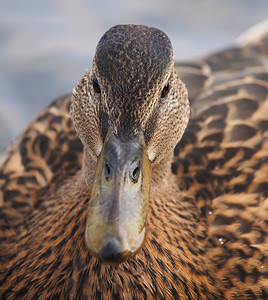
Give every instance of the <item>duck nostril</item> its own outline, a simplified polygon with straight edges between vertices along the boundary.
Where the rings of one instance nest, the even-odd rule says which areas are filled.
[[[132,172],[131,170],[130,176],[131,180],[133,183],[137,183],[139,177],[140,171],[140,166],[137,166]]]
[[[106,180],[109,181],[111,178],[111,170],[108,164],[106,163],[104,167],[104,175]]]

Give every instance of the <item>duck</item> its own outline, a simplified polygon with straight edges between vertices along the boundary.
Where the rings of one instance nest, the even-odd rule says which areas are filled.
[[[97,46],[91,70],[87,71],[71,94],[60,97],[37,115],[8,148],[0,162],[0,299],[268,299],[268,90],[267,55],[268,35],[266,31],[199,59],[175,63],[171,42],[164,32],[153,27],[127,24],[113,26],[101,38]]]

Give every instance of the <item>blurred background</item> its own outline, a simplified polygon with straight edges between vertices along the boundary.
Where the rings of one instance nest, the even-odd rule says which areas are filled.
[[[71,91],[83,74],[85,70],[90,68],[96,45],[103,33],[113,25],[123,23],[146,24],[160,28],[168,34],[173,44],[175,59],[181,60],[203,55],[231,44],[238,35],[251,26],[267,18],[268,12],[268,0],[128,0],[75,0],[45,0],[41,1],[31,0],[1,0],[0,5],[0,154],[10,142],[34,116],[38,111],[45,107],[56,97]]]

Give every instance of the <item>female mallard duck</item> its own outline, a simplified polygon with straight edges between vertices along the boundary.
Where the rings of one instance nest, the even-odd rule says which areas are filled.
[[[1,202],[0,299],[102,299],[224,299],[267,299],[268,295],[268,130],[267,71],[264,64],[267,53],[267,35],[238,47],[223,51],[196,62],[174,65],[171,44],[166,34],[155,28],[132,25],[119,25],[108,30],[101,39],[96,50],[92,70],[86,73],[71,95],[58,99],[37,117],[10,147],[2,161],[0,177],[1,187],[0,198]],[[191,120],[188,125],[189,111],[187,91],[181,79],[187,82],[192,109]],[[82,143],[76,138],[76,131]],[[72,121],[68,117],[69,108]]]

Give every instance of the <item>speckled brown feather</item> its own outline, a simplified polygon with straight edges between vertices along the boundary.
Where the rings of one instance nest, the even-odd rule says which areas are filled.
[[[268,240],[267,236],[268,216],[268,106],[268,74],[264,63],[267,58],[268,41],[266,36],[261,44],[242,48],[234,48],[212,55],[200,62],[181,65],[188,70],[195,68],[201,73],[195,71],[193,84],[187,71],[182,75],[191,87],[200,75],[199,85],[195,85],[198,92],[194,91],[190,96],[193,117],[181,141],[175,149],[176,158],[172,167],[174,173],[178,174],[181,184],[181,188],[195,196],[200,210],[207,218],[208,230],[207,254],[209,259],[215,263],[218,274],[227,290],[226,298],[266,299],[268,294]]]
[[[128,262],[123,263],[118,267],[110,267],[101,264],[89,254],[84,241],[84,233],[89,195],[88,188],[80,182],[82,147],[68,116],[70,97],[60,98],[38,116],[12,145],[2,160],[0,178],[1,188],[0,299],[93,299],[156,299],[266,299],[268,295],[268,264],[267,260],[268,244],[268,108],[267,104],[268,74],[263,63],[266,46],[264,39],[259,47],[249,45],[223,51],[196,62],[178,64],[176,68],[190,90],[189,94],[193,109],[190,123],[182,139],[175,149],[172,170],[176,177],[169,176],[162,184],[152,185],[146,242],[141,252]]]
[[[0,180],[1,185],[0,198],[1,217],[0,219],[1,229],[5,233],[1,236],[6,236],[8,231],[17,230],[25,226],[25,217],[38,207],[40,202],[38,194],[43,187],[49,192],[54,184],[56,188],[56,182],[61,182],[65,177],[76,173],[80,166],[82,154],[82,146],[80,141],[78,140],[68,113],[70,105],[70,96],[66,96],[57,99],[46,109],[38,115],[35,119],[17,138],[8,149],[1,161]],[[11,223],[14,226],[6,226]]]

